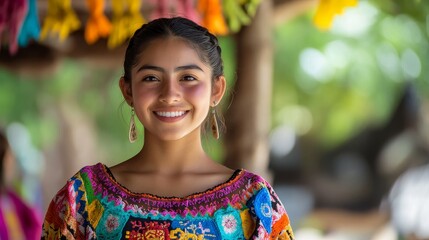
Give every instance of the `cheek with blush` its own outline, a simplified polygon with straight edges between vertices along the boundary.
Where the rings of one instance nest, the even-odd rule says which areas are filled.
[[[199,105],[201,108],[203,105],[207,105],[207,109],[208,109],[210,105],[210,101],[211,93],[210,86],[206,84],[199,84],[185,89],[185,93],[186,97],[194,103]]]
[[[133,93],[133,99],[135,100],[135,104],[150,103],[148,102],[156,101],[158,96],[159,96],[158,89],[154,88],[155,87],[140,86],[136,85],[138,86],[134,88]]]

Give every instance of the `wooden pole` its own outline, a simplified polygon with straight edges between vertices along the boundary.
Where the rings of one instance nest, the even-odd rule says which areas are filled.
[[[226,159],[226,165],[232,168],[243,168],[261,175],[269,181],[271,178],[268,170],[269,158],[269,147],[268,138],[270,129],[271,117],[271,108],[273,65],[272,18],[272,0],[262,1],[254,18],[251,24],[243,28],[236,36],[237,52],[237,77],[232,96],[232,103],[226,114],[226,118],[227,130],[225,139]]]

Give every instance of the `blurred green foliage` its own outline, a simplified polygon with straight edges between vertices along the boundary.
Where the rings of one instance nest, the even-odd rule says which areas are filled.
[[[418,4],[413,1],[398,1],[402,4],[379,0],[378,6],[365,1],[360,1],[359,7],[347,9],[344,15],[336,17],[333,28],[326,33],[315,28],[312,23],[312,13],[305,14],[287,23],[277,26],[275,30],[275,68],[273,106],[273,127],[285,124],[294,127],[299,134],[300,127],[309,130],[301,133],[316,139],[324,148],[333,148],[367,126],[384,124],[397,102],[405,82],[410,81],[414,83],[420,96],[427,97],[429,93],[428,70],[425,65],[428,61],[428,41],[426,17],[414,16],[413,8],[426,16],[429,12],[426,4]],[[292,117],[288,109],[302,108],[307,114]],[[393,11],[397,6],[401,9],[402,5],[413,6],[407,11]],[[312,125],[302,127],[303,123]],[[385,9],[393,9],[387,13]]]

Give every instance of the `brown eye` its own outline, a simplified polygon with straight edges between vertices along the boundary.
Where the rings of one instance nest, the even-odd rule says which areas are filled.
[[[152,82],[159,81],[158,78],[157,78],[154,76],[147,76],[143,78],[143,81],[148,82]]]
[[[185,81],[193,81],[197,80],[194,76],[188,75],[184,75],[186,76],[183,76],[182,80]]]

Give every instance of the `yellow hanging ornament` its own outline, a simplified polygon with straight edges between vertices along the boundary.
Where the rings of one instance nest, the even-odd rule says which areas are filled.
[[[342,14],[345,8],[349,7],[356,6],[358,2],[358,0],[320,0],[320,1],[313,20],[314,23],[319,29],[324,30],[328,30],[332,25],[333,20],[336,15],[338,15]]]
[[[216,35],[226,35],[228,32],[228,28],[225,21],[222,11],[221,1],[219,0],[201,0],[199,1],[198,2],[197,9],[198,11],[203,17],[202,21],[202,25],[207,28],[210,32]]]
[[[87,0],[87,4],[89,9],[90,15],[86,25],[85,32],[85,39],[88,44],[92,44],[96,42],[100,37],[107,37],[110,33],[112,28],[111,24],[107,18],[103,13],[104,9],[104,0]]]
[[[112,24],[112,31],[109,37],[108,42],[108,48],[114,48],[120,45],[133,35],[133,33],[146,21],[143,17],[140,12],[141,2],[140,0],[112,0],[113,17]]]
[[[71,0],[48,0],[48,5],[47,14],[44,20],[41,32],[41,40],[46,39],[49,33],[54,34],[58,34],[60,40],[63,41],[67,38],[70,33],[78,29],[81,24],[78,18],[73,10],[71,6]]]

